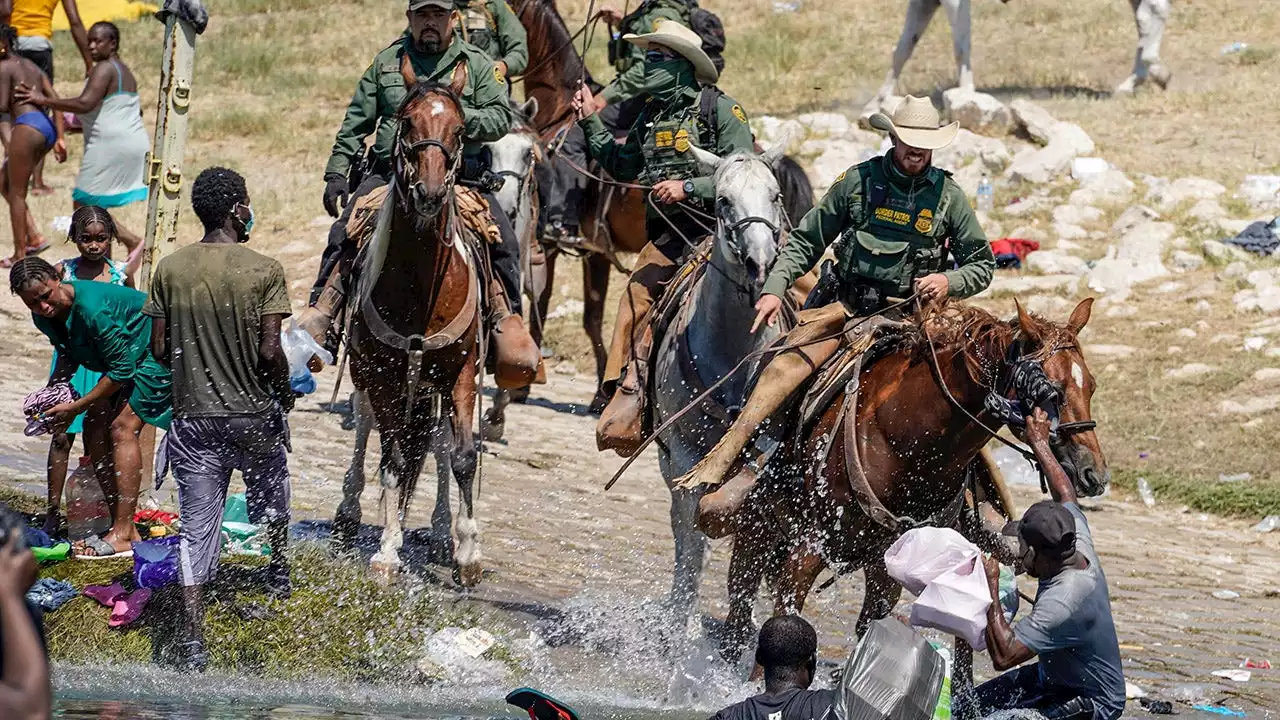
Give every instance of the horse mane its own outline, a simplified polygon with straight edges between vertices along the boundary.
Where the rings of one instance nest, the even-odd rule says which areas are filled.
[[[599,87],[586,67],[573,42],[573,37],[557,7],[555,0],[524,0],[516,12],[518,17],[528,6],[533,9],[532,22],[540,25],[544,31],[548,47],[557,52],[561,67],[565,77],[576,82],[577,78],[585,76],[587,84],[594,90]],[[587,35],[594,35],[594,31],[588,31]],[[535,63],[531,57],[531,64]]]
[[[925,334],[926,328],[936,350],[951,350],[962,354],[971,380],[980,384],[989,381],[993,367],[1002,361],[1012,344],[1022,342],[1022,359],[1044,361],[1056,349],[1076,342],[1066,328],[1033,313],[1028,313],[1030,327],[1024,330],[1017,316],[1007,320],[1001,320],[982,308],[955,301],[949,300],[942,304],[926,310],[924,316],[905,340],[919,352],[929,353],[929,344]]]

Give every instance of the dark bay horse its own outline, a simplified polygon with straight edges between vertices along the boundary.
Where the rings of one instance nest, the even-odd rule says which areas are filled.
[[[357,389],[358,437],[368,439],[368,417],[359,408],[371,409],[381,442],[380,507],[384,529],[381,546],[370,562],[376,571],[392,574],[399,568],[404,521],[428,450],[436,454],[439,491],[432,519],[432,555],[435,560],[455,566],[455,579],[466,586],[479,582],[481,569],[473,491],[477,463],[473,433],[480,351],[479,279],[475,260],[459,237],[453,192],[462,153],[463,110],[460,98],[467,81],[465,62],[456,65],[449,86],[418,82],[407,57],[401,68],[408,93],[396,119],[398,127],[393,153],[394,175],[378,219],[378,227],[364,252],[348,335],[352,380]],[[363,447],[357,446],[334,524],[335,544],[350,547],[360,522],[360,494],[364,487]],[[451,536],[450,479],[457,479],[462,508],[451,532],[457,536],[456,553]]]
[[[591,181],[579,220],[587,251],[583,258],[584,309],[582,325],[592,344],[599,387],[591,408],[598,412],[610,399],[599,390],[608,354],[602,331],[611,266],[616,262],[616,253],[638,253],[648,241],[645,220],[646,203],[644,191]],[[556,137],[576,120],[571,101],[581,81],[597,92],[600,88],[586,68],[554,0],[516,0],[512,5],[528,34],[529,66],[522,80],[526,97],[536,99],[538,109],[532,123],[541,137],[554,148]],[[779,155],[772,165],[783,194],[783,204],[788,217],[795,222],[814,205],[812,187],[802,168],[791,158]],[[538,305],[539,316],[545,318],[552,292],[557,251],[547,252],[547,283]],[[606,26],[585,31],[586,36],[609,34]],[[534,338],[541,344],[541,327],[534,328]]]
[[[966,470],[993,436],[986,430],[999,425],[983,407],[989,393],[1008,396],[1014,363],[1034,363],[1058,392],[1061,429],[1054,451],[1084,497],[1102,493],[1110,478],[1090,417],[1090,404],[1095,385],[1076,336],[1090,318],[1092,298],[1075,307],[1065,324],[1052,323],[1019,310],[1016,320],[1001,321],[977,307],[951,305],[928,315],[921,328],[907,334],[896,348],[862,369],[852,407],[845,409],[847,394],[837,396],[782,460],[783,472],[764,477],[750,496],[739,519],[728,577],[730,604],[723,650],[727,658],[737,658],[750,636],[754,597],[765,575],[775,578],[775,613],[799,613],[819,573],[827,566],[841,573],[864,569],[867,587],[856,631],[860,637],[871,621],[888,616],[903,589],[886,574],[882,554],[908,525],[902,518],[950,527],[958,521],[966,490]],[[982,420],[983,428],[965,412]]]

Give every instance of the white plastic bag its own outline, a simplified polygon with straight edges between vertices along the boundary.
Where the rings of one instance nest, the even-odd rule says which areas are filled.
[[[986,614],[992,600],[981,558],[976,556],[962,565],[933,579],[919,596],[912,607],[911,622],[912,626],[934,628],[965,639],[976,650],[985,650]]]
[[[297,326],[294,320],[290,319],[287,328],[281,330],[281,345],[288,361],[291,384],[295,391],[307,393],[314,390],[314,382],[307,364],[313,355],[319,357],[325,365],[333,364],[333,356],[313,339],[310,334]]]
[[[920,527],[905,532],[886,552],[884,557],[888,574],[913,595],[921,595],[927,585],[939,576],[979,556],[979,549],[953,529],[932,527]]]

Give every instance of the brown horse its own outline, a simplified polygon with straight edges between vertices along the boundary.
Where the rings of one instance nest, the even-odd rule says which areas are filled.
[[[1093,299],[1085,299],[1062,326],[1027,314],[1019,306],[1016,320],[1002,322],[979,308],[951,305],[933,313],[899,340],[899,344],[860,371],[857,391],[838,396],[796,443],[783,446],[747,502],[739,519],[728,577],[730,606],[722,650],[728,659],[739,656],[748,638],[756,592],[765,574],[775,577],[775,613],[799,613],[819,573],[828,566],[841,573],[864,569],[867,587],[856,631],[860,637],[871,621],[888,616],[903,589],[886,574],[883,553],[912,522],[948,526],[958,523],[965,498],[967,470],[1000,425],[984,407],[988,395],[1011,396],[1010,378],[1018,362],[1039,368],[1057,393],[1061,424],[1055,452],[1083,495],[1099,495],[1110,479],[1090,418],[1090,402],[1095,387],[1076,336],[1089,319]]]
[[[583,257],[584,310],[582,324],[591,342],[596,364],[598,388],[591,408],[597,413],[610,400],[600,388],[608,355],[602,329],[611,267],[617,263],[616,253],[638,253],[648,241],[645,220],[645,196],[642,190],[593,181],[588,186],[579,222],[588,251]],[[521,78],[526,97],[537,99],[537,111],[532,123],[544,142],[554,149],[558,135],[571,127],[576,118],[570,101],[581,82],[598,92],[600,87],[588,72],[554,0],[519,0],[513,6],[528,34],[529,68]],[[780,156],[772,165],[783,195],[783,204],[788,218],[796,221],[814,205],[812,187],[802,168],[790,157]],[[539,317],[545,317],[551,296],[558,249],[553,247],[547,254],[546,274],[547,282],[538,303]],[[597,32],[607,35],[607,28],[586,29],[588,38]],[[541,344],[542,327],[534,326],[534,339]]]
[[[478,262],[459,239],[453,185],[462,157],[463,110],[460,98],[467,81],[465,62],[455,67],[449,86],[418,82],[407,57],[401,68],[408,93],[396,117],[398,128],[393,153],[394,175],[372,239],[364,249],[348,337],[353,382],[374,417],[381,441],[380,506],[384,528],[381,546],[370,562],[376,571],[392,574],[398,569],[404,522],[427,450],[436,452],[439,489],[432,525],[432,559],[455,566],[455,578],[464,586],[479,582],[481,567],[473,500],[476,454],[472,431],[481,351]],[[364,485],[362,448],[357,448],[334,524],[335,544],[350,547],[360,522],[359,497]],[[456,554],[450,532],[449,479],[456,476],[463,506],[453,530],[457,537]]]

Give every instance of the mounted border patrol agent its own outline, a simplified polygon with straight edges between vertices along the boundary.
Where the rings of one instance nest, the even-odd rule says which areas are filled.
[[[893,137],[893,151],[842,171],[819,205],[805,215],[784,246],[764,286],[753,328],[775,323],[787,288],[816,264],[829,245],[838,239],[834,274],[826,265],[822,279],[797,318],[797,327],[778,342],[799,346],[776,355],[764,369],[741,414],[713,450],[676,484],[687,488],[702,484],[717,487],[724,483],[761,424],[770,419],[847,340],[839,331],[851,319],[883,311],[897,299],[916,293],[921,302],[974,296],[989,285],[996,265],[989,243],[963,191],[947,172],[932,166],[932,151],[952,143],[959,124],[941,125],[939,113],[928,98],[906,97],[891,117],[878,113],[869,118],[871,125]],[[730,509],[715,512],[733,513],[749,489],[750,480],[705,496],[703,508],[726,504]]]
[[[424,82],[446,82],[458,63],[467,63],[467,85],[460,98],[464,111],[463,161],[457,190],[462,218],[483,218],[484,224],[496,225],[498,241],[489,243],[490,264],[498,281],[487,288],[496,352],[497,382],[502,386],[522,386],[531,379],[541,357],[520,316],[519,243],[505,213],[492,211],[498,206],[492,192],[503,180],[490,172],[482,143],[499,140],[510,130],[513,120],[504,73],[485,52],[458,37],[455,0],[408,0],[409,30],[377,55],[360,80],[337,137],[325,173],[324,206],[337,220],[332,226],[309,307],[299,316],[299,325],[332,350],[337,344],[332,322],[345,304],[345,286],[357,249],[346,229],[359,200],[387,186],[391,177],[390,157],[397,130],[396,115],[407,92],[400,68],[403,57],[408,56],[417,77]],[[357,166],[365,138],[372,134],[376,140]]]
[[[591,154],[612,177],[622,181],[640,180],[653,188],[646,222],[650,242],[641,250],[620,303],[604,377],[605,391],[614,393],[597,426],[597,443],[600,450],[611,448],[626,456],[642,442],[643,402],[653,335],[648,316],[663,287],[677,271],[679,260],[692,243],[706,234],[703,225],[675,203],[686,202],[711,217],[715,191],[713,176],[703,174],[691,149],[694,144],[721,157],[754,150],[752,134],[741,106],[714,86],[719,74],[710,57],[701,48],[701,37],[676,21],[660,21],[653,32],[642,35],[628,34],[622,38],[645,51],[645,83],[651,97],[632,126],[625,143],[620,146],[593,108],[590,90],[583,87],[575,98]]]
[[[461,20],[457,25],[458,33],[463,40],[486,53],[498,65],[503,77],[522,74],[526,68],[528,61],[528,47],[526,30],[506,0],[456,0],[456,8]]]

